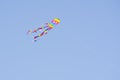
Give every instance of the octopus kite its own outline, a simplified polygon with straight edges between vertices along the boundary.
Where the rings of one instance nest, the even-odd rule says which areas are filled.
[[[41,26],[36,29],[32,30],[28,30],[27,34],[40,32],[38,35],[34,36],[34,41],[37,41],[38,38],[43,36],[44,35],[48,33],[48,31],[49,31],[54,28],[54,27],[60,23],[60,19],[59,18],[55,18],[49,23],[45,23],[45,26]]]

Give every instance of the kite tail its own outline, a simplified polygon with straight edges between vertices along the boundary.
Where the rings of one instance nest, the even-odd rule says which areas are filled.
[[[36,36],[34,36],[34,41],[36,41],[38,37],[40,37],[47,34],[49,29],[44,30],[41,34],[39,34]]]
[[[32,31],[33,30],[28,30],[27,34],[31,33]]]
[[[34,41],[36,41],[38,37],[40,37],[44,35],[45,33],[46,32],[41,32],[43,33],[36,35],[38,36],[34,36]]]
[[[50,26],[42,26],[38,28],[33,30],[28,30],[27,34],[34,33],[36,33],[41,30],[42,31],[48,27]]]

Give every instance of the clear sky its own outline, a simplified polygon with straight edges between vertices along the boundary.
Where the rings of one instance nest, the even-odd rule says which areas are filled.
[[[120,80],[120,0],[0,0],[0,37],[1,35],[0,42],[0,80]],[[46,35],[42,37],[36,42],[34,44],[32,35],[26,35],[27,30],[36,28],[46,23],[51,21],[55,17],[61,18],[61,23],[52,30]]]

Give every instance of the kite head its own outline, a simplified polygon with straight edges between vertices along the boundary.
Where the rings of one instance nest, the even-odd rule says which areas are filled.
[[[60,19],[58,18],[54,18],[52,21],[52,23],[56,25],[60,23]]]

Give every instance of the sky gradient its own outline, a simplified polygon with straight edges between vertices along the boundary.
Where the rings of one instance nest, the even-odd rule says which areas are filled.
[[[60,0],[18,0],[20,1],[14,0],[1,0],[0,3],[0,37],[1,35],[0,44],[0,80],[120,80],[120,1],[118,0]],[[61,19],[61,23],[52,30],[48,32],[48,34],[40,38],[37,42],[33,42],[33,35],[27,35],[26,33],[29,29],[33,29],[39,27],[45,23],[49,22],[56,17]]]

